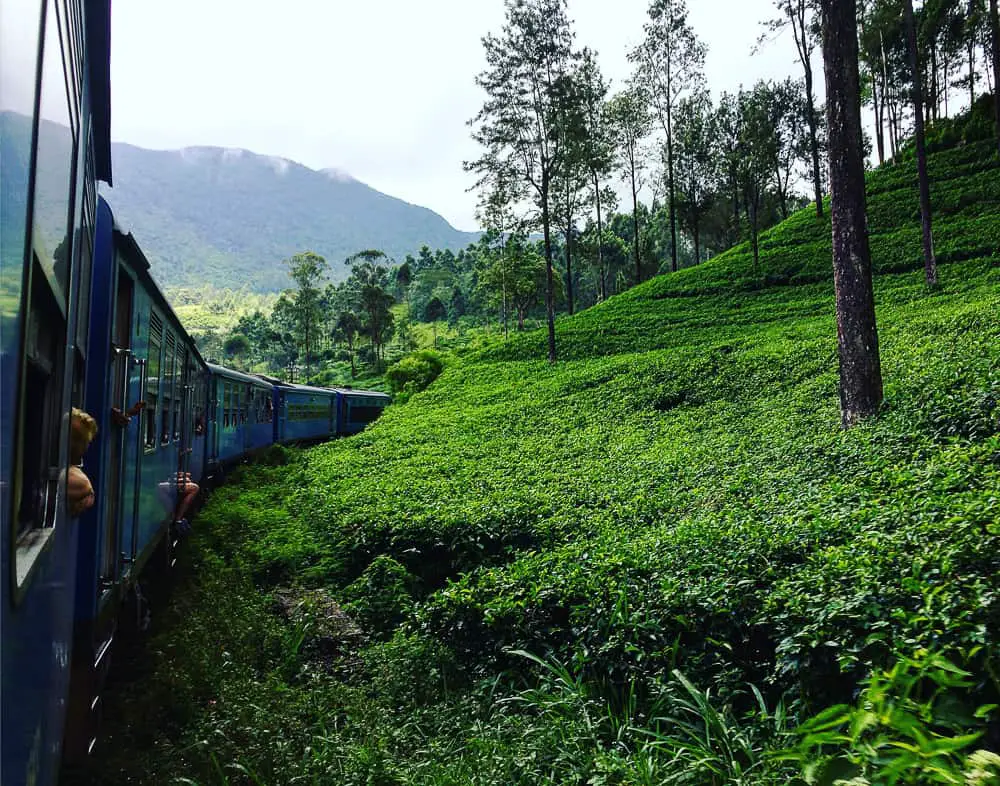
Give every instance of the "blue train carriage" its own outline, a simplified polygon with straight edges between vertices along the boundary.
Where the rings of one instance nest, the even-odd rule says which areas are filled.
[[[275,386],[275,410],[279,414],[275,429],[275,441],[284,443],[317,441],[329,438],[336,434],[336,400],[337,394],[335,390],[296,384],[277,382]]]
[[[85,457],[84,467],[97,491],[96,504],[80,517],[72,677],[65,755],[69,762],[84,757],[95,742],[101,709],[100,693],[109,664],[121,605],[155,552],[161,548],[164,561],[170,565],[177,535],[170,528],[178,501],[200,479],[204,464],[207,367],[152,277],[147,260],[133,236],[116,227],[110,206],[98,199],[88,349],[89,366],[85,409],[98,421],[98,435]]]
[[[341,436],[351,435],[360,432],[370,423],[380,417],[385,407],[391,403],[391,397],[383,392],[356,390],[348,388],[340,388],[335,390],[337,395],[337,410],[336,433]]]
[[[109,119],[110,3],[106,0],[5,0],[0,18],[0,176],[0,529],[0,630],[2,646],[0,657],[0,782],[44,786],[55,782],[60,757],[72,642],[77,523],[69,519],[66,504],[70,407],[83,405],[86,380],[92,364],[87,343],[91,253],[97,205],[96,181],[111,181]]]
[[[210,382],[209,398],[210,404],[208,463],[213,467],[230,463],[271,444],[274,440],[274,420],[273,387],[271,383],[260,377],[209,364]]]

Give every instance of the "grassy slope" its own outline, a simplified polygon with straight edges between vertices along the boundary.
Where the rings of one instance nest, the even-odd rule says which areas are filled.
[[[531,334],[455,359],[430,389],[388,413],[364,435],[312,450],[262,488],[261,476],[220,493],[203,517],[219,532],[239,535],[224,551],[261,585],[328,586],[381,643],[365,651],[363,701],[336,693],[338,732],[329,732],[329,711],[297,705],[291,755],[270,752],[253,759],[266,782],[294,760],[296,773],[334,772],[300,756],[304,744],[338,750],[341,782],[355,782],[347,764],[373,755],[391,783],[467,782],[472,771],[485,783],[550,782],[527,774],[540,756],[553,783],[596,771],[594,752],[560,764],[560,740],[524,741],[517,718],[473,702],[476,691],[449,689],[526,663],[506,648],[553,653],[607,696],[621,697],[624,685],[651,685],[674,665],[725,696],[753,680],[772,702],[785,693],[800,716],[846,698],[871,667],[926,646],[966,655],[986,698],[998,689],[986,676],[1000,633],[996,578],[1000,565],[1000,174],[987,142],[937,154],[931,164],[941,288],[928,294],[921,283],[918,208],[912,163],[883,169],[870,177],[870,216],[887,407],[879,419],[846,433],[839,429],[829,227],[806,209],[764,235],[761,270],[753,271],[745,245],[699,267],[656,279],[557,325],[561,363],[541,363],[543,335]],[[176,733],[179,741],[226,723],[230,734],[207,746],[227,762],[247,743],[232,712],[210,707]],[[288,700],[287,689],[247,689],[255,702]],[[420,716],[432,731],[398,730]],[[188,752],[183,767],[208,767]],[[248,634],[228,623],[231,638]]]

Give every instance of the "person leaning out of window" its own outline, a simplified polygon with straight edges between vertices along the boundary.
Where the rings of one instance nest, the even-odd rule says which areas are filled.
[[[70,466],[67,476],[67,497],[69,516],[75,519],[95,503],[95,493],[90,480],[82,468],[83,455],[96,435],[98,427],[94,418],[82,410],[73,407],[71,417],[70,440]]]

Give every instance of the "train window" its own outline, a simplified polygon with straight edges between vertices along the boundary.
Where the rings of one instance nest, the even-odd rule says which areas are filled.
[[[188,353],[179,346],[177,361],[178,367],[179,389],[174,414],[174,440],[181,440],[182,418],[190,412],[191,386],[193,382],[193,374]]]
[[[176,396],[175,383],[176,368],[175,364],[176,350],[176,342],[173,333],[168,330],[166,334],[164,356],[163,383],[161,396],[162,404],[161,431],[160,438],[161,444],[165,445],[170,442],[172,430],[172,416],[174,400]]]
[[[77,148],[64,68],[56,7],[61,4],[51,0],[47,4],[40,103],[40,115],[44,120],[53,121],[39,128],[37,148],[32,245],[44,272],[49,278],[60,309],[65,313],[69,289],[69,271],[71,259],[71,207],[74,201],[73,172]]]
[[[20,496],[16,520],[18,585],[22,583],[55,522],[59,480],[62,461],[60,454],[62,426],[62,385],[65,354],[66,326],[36,259],[34,265],[29,318],[25,345],[24,382],[21,404],[21,421],[23,430],[20,438],[21,475]]]
[[[191,377],[194,381],[193,419],[193,428],[195,436],[203,436],[206,432],[206,389],[204,380],[197,370],[193,369],[191,373]]]
[[[85,164],[85,176],[83,180],[83,196],[79,227],[77,228],[78,244],[78,255],[77,262],[80,283],[76,332],[76,345],[81,354],[86,357],[87,336],[89,321],[93,259],[93,240],[96,210],[96,188],[93,181],[94,162],[91,147],[88,143]]]
[[[223,428],[228,428],[230,424],[231,392],[229,383],[223,383]]]
[[[160,384],[161,354],[163,327],[162,320],[158,315],[151,311],[148,352],[146,368],[146,389],[145,394],[146,406],[144,410],[145,426],[145,447],[147,451],[155,450],[157,442],[157,432],[156,425]]]
[[[349,422],[353,423],[364,424],[369,423],[375,420],[381,415],[384,405],[373,405],[349,404]]]
[[[269,392],[265,393],[264,416],[264,421],[268,423],[273,423],[273,405],[272,398]]]

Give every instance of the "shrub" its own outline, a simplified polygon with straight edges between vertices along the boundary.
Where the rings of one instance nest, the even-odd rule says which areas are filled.
[[[393,365],[387,370],[385,375],[394,393],[403,393],[412,394],[425,390],[441,373],[443,366],[442,360],[438,354],[429,350],[423,350],[408,355]]]

